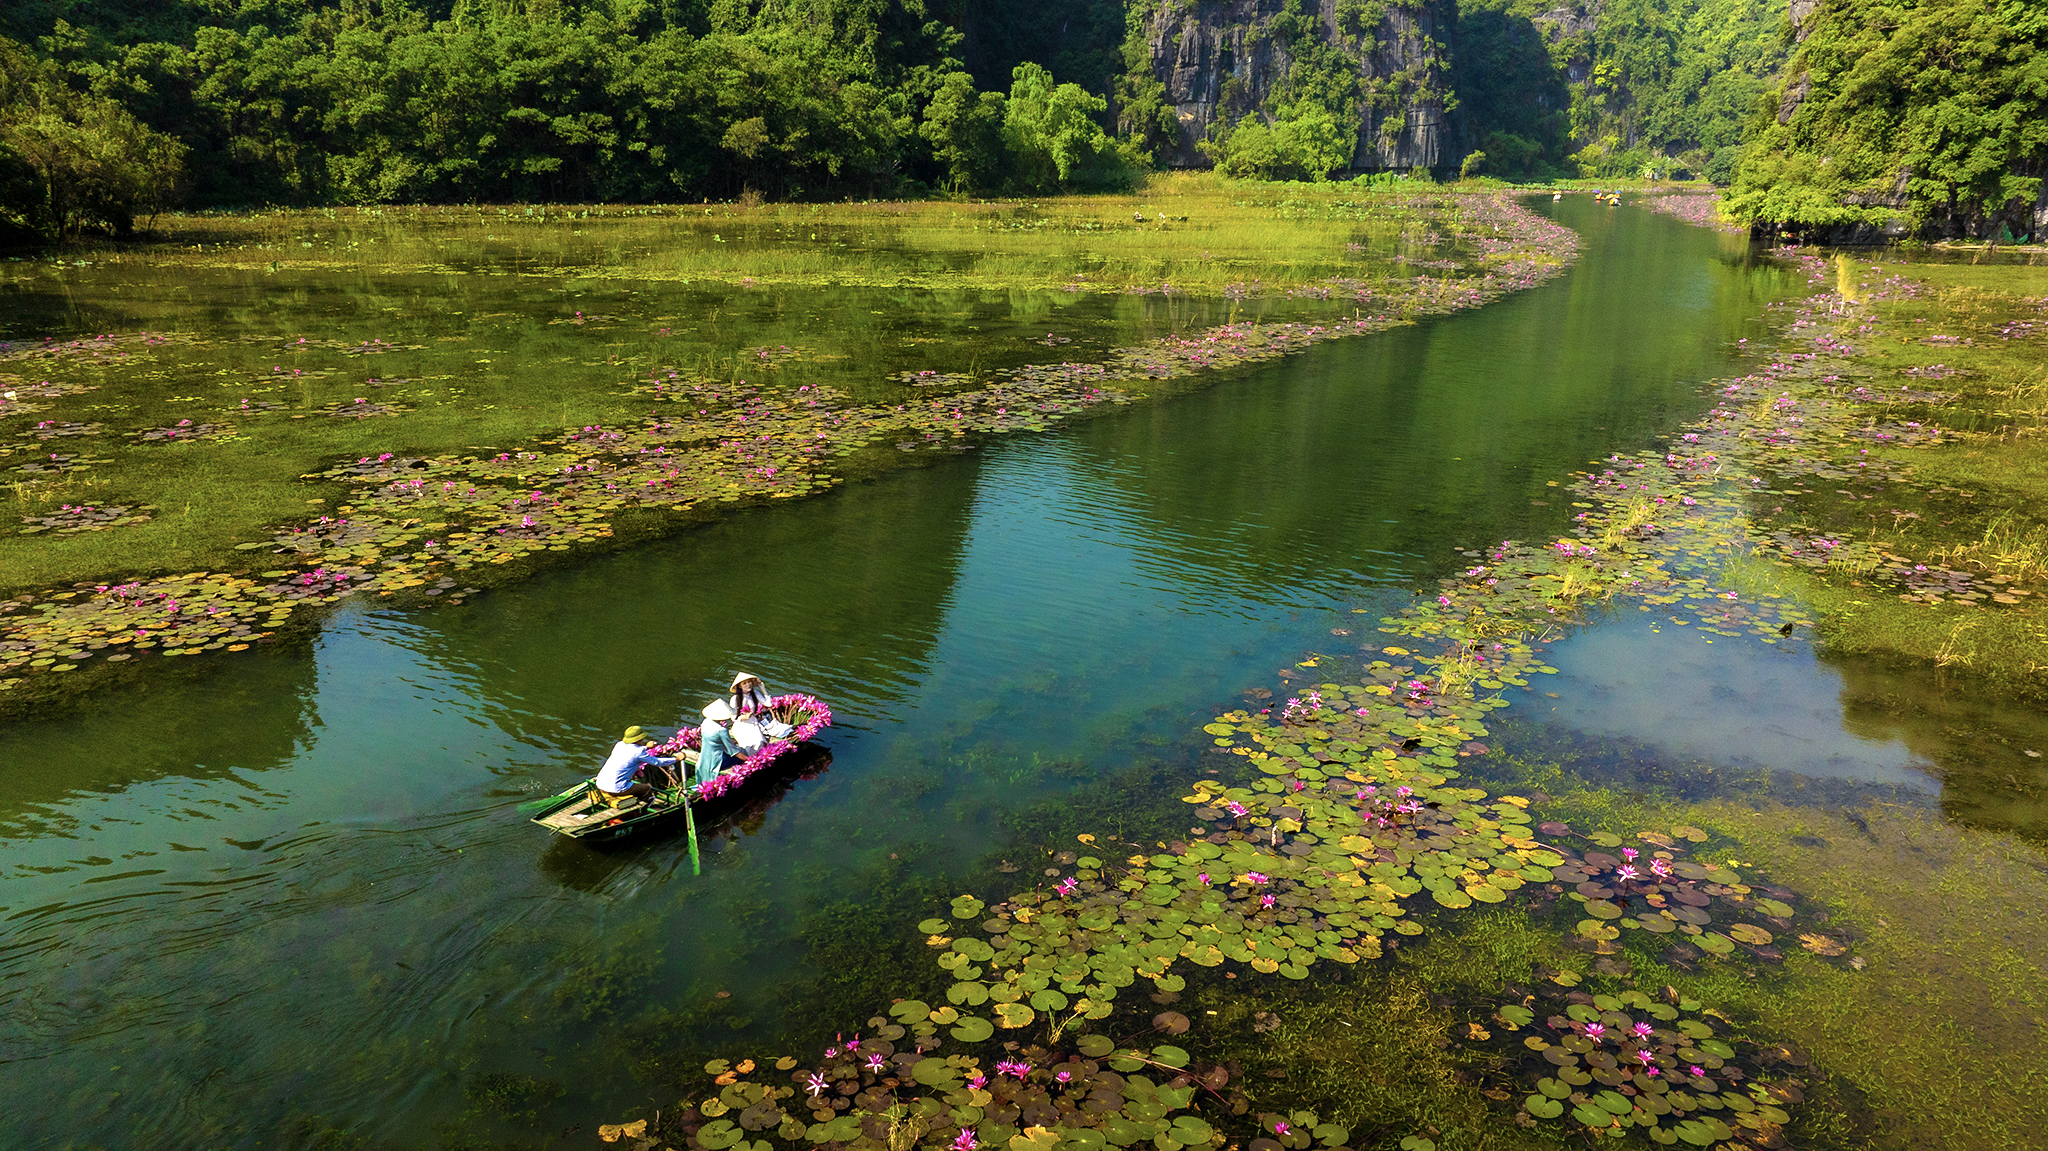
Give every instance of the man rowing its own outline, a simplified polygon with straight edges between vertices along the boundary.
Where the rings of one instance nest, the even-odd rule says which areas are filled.
[[[664,776],[662,769],[674,765],[677,761],[673,758],[656,756],[651,749],[657,742],[636,725],[625,730],[593,782],[597,790],[614,805],[627,798],[650,799],[657,790],[655,785],[637,777],[650,769]]]

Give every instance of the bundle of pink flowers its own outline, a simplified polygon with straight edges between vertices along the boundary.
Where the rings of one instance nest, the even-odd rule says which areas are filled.
[[[738,766],[723,772],[702,787],[697,799],[715,798],[734,788],[832,723],[830,708],[816,697],[806,694],[794,693],[774,697],[766,716],[791,725],[792,731],[786,738],[768,742],[742,760]],[[660,755],[677,755],[684,749],[696,750],[700,745],[701,728],[686,727],[679,730],[677,735],[654,750]]]

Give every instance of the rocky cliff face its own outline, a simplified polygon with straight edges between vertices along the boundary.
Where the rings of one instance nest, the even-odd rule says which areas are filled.
[[[1362,117],[1351,171],[1406,170],[1455,162],[1444,153],[1445,34],[1438,29],[1454,17],[1453,0],[1307,0],[1317,43],[1336,46],[1355,68],[1360,81]],[[1196,146],[1217,120],[1231,125],[1247,114],[1264,114],[1268,98],[1284,83],[1295,62],[1270,24],[1288,11],[1288,0],[1159,0],[1145,28],[1154,73],[1176,111],[1179,130],[1176,145],[1162,161],[1175,168],[1208,167],[1211,161]]]

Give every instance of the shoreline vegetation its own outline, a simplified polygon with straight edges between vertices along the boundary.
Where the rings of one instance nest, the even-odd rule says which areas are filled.
[[[964,894],[916,928],[936,955],[945,1001],[898,997],[823,1055],[711,1060],[673,1108],[599,1129],[601,1138],[700,1151],[804,1145],[858,1151],[1245,1146],[1258,1149],[1566,1147],[1587,1136],[1713,1148],[2033,1146],[2048,1111],[2040,1017],[2048,924],[2032,911],[2047,891],[2039,848],[1880,802],[1831,811],[1749,799],[1690,803],[1588,783],[1564,768],[1489,748],[1488,715],[1550,669],[1540,652],[1571,629],[1632,609],[1714,637],[1778,643],[1806,628],[1851,637],[1821,587],[1885,600],[1883,633],[1916,635],[1907,618],[1974,611],[1986,636],[2031,629],[2038,573],[1985,544],[1952,568],[1911,562],[1898,535],[1842,532],[1868,498],[1962,471],[1995,477],[2014,429],[1970,430],[1973,400],[2031,398],[2032,391],[1935,391],[1925,355],[2043,335],[2039,303],[1959,283],[1936,296],[1895,269],[1783,248],[1817,290],[1782,306],[1749,374],[1717,382],[1718,404],[1667,444],[1599,461],[1566,483],[1579,514],[1568,537],[1467,550],[1470,566],[1378,625],[1383,638],[1305,653],[1295,679],[1206,725],[1217,747],[1181,798],[1195,822],[1185,837],[1150,845],[1084,830],[1028,888]],[[1971,649],[1984,666],[2032,675],[2019,644]]]
[[[783,388],[670,363],[653,363],[619,395],[641,414],[554,431],[532,426],[524,439],[486,455],[407,450],[402,432],[385,441],[360,436],[408,407],[380,396],[297,406],[250,400],[246,383],[230,382],[240,402],[138,433],[152,450],[210,454],[283,419],[321,416],[351,429],[352,454],[304,476],[320,485],[323,514],[277,524],[260,539],[221,537],[204,568],[158,575],[105,568],[0,600],[0,698],[9,709],[76,692],[156,658],[237,651],[308,626],[322,608],[359,595],[457,603],[483,586],[530,570],[548,554],[606,545],[623,534],[665,530],[713,511],[822,490],[867,471],[1002,432],[1041,429],[1102,404],[1132,402],[1182,379],[1276,357],[1325,341],[1475,306],[1557,275],[1571,260],[1577,237],[1502,195],[1297,189],[1279,197],[1197,184],[1193,199],[1267,243],[1306,217],[1310,244],[1361,233],[1360,216],[1378,214],[1415,233],[1383,250],[1308,257],[1350,263],[1350,273],[1292,282],[1245,278],[1241,262],[1213,274],[1226,301],[1251,307],[1268,298],[1309,309],[1298,320],[1240,319],[1112,350],[1100,363],[1038,362],[982,374],[926,372],[897,382],[898,403],[868,403],[826,386]],[[72,503],[70,485],[105,462],[84,449],[104,428],[66,415],[65,400],[92,391],[105,373],[148,373],[156,350],[192,334],[110,334],[91,339],[18,346],[0,351],[5,414],[36,417],[11,454],[27,458],[13,499],[32,536],[13,548],[76,547],[111,529],[137,534],[167,526],[161,510],[175,495]],[[1062,201],[1061,211],[1098,221],[1138,200]],[[750,375],[767,376],[798,348],[754,348]],[[1181,286],[1169,280],[1117,285],[1110,290],[1179,294]],[[369,358],[401,350],[381,343],[323,351]],[[942,231],[959,241],[958,209],[938,203]],[[248,270],[245,250],[218,251],[217,258]],[[133,545],[99,552],[132,566]],[[407,251],[390,262],[403,271],[422,267]],[[456,428],[456,443],[474,442],[477,432]]]

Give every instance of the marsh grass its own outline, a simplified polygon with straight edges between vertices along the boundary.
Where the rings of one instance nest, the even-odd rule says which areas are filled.
[[[1359,312],[1356,285],[1402,285],[1403,310],[1454,288],[1439,268],[1420,295],[1410,259],[1465,259],[1459,213],[1444,201],[1348,185],[1267,187],[1189,175],[1162,177],[1138,195],[1007,202],[335,209],[176,218],[162,244],[79,249],[85,264],[10,264],[7,276],[66,322],[170,334],[169,343],[135,347],[129,358],[41,357],[31,347],[0,355],[0,381],[86,383],[95,391],[37,403],[36,417],[102,421],[106,430],[85,447],[105,464],[0,488],[0,595],[74,583],[246,566],[235,545],[264,538],[268,526],[335,511],[342,490],[305,476],[355,456],[513,450],[565,429],[646,419],[648,402],[628,389],[651,378],[833,388],[862,403],[896,405],[927,394],[894,376],[927,368],[973,381],[1021,364],[1090,360],[1168,332],[1274,318],[1325,320]],[[109,531],[22,536],[9,529],[47,508],[84,501],[155,506],[154,520]],[[226,424],[229,434],[197,443],[137,443],[137,431],[182,420]],[[398,416],[353,421],[321,414],[361,398],[403,405]],[[13,417],[0,426],[15,454],[48,451]],[[1302,291],[1335,277],[1354,283],[1342,303]],[[399,348],[357,358],[339,347],[374,338]],[[42,337],[26,309],[4,335]]]
[[[1934,547],[1929,553],[1949,565],[1966,564],[2020,583],[2031,583],[2048,580],[2048,529],[2036,523],[2022,522],[2014,510],[2007,509],[1995,513],[1980,538],[1973,542]]]
[[[100,251],[99,260],[268,270],[317,267],[376,273],[490,270],[525,275],[571,274],[653,281],[715,281],[764,285],[868,285],[1001,289],[1170,290],[1214,296],[1239,286],[1284,289],[1337,277],[1408,276],[1407,270],[1371,262],[1400,254],[1457,259],[1463,234],[1449,223],[1418,223],[1412,208],[1435,187],[1389,188],[1356,184],[1288,185],[1239,184],[1199,173],[1158,175],[1136,194],[1011,201],[947,201],[811,204],[779,203],[651,206],[553,205],[353,208],[165,218],[165,245]]]
[[[1512,762],[1505,768],[1521,787],[1539,787],[1553,796],[1542,817],[1623,833],[1688,823],[1712,834],[1699,858],[1730,859],[1826,908],[1825,932],[1848,940],[1865,968],[1805,953],[1796,938],[1783,938],[1784,964],[1722,963],[1684,971],[1633,945],[1627,953],[1639,985],[1665,982],[1729,1013],[1756,1042],[1790,1042],[1806,1050],[1819,1074],[1798,1117],[1795,1146],[1895,1148],[2048,1147],[2048,972],[2047,859],[2038,848],[2006,835],[1954,826],[1936,812],[1885,803],[1827,809],[1732,797],[1693,804],[1588,784],[1554,764]]]

